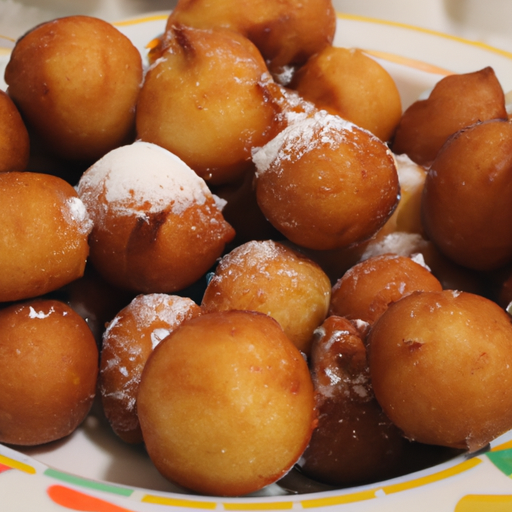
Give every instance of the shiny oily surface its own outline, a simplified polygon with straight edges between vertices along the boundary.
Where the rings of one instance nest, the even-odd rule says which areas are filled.
[[[183,506],[184,490],[173,486],[158,475],[139,451],[125,449],[113,440],[95,411],[85,425],[65,442],[24,452],[37,458],[37,462],[4,446],[0,447],[4,464],[31,464],[32,475],[19,471],[3,472],[0,483],[5,501],[30,510],[62,510],[60,503],[75,504],[86,495],[138,511],[152,510],[156,503],[163,503],[177,510],[199,509],[220,507],[240,509],[248,505],[260,509],[302,506],[319,510],[356,502],[360,510],[381,510],[387,506],[397,509],[431,510],[434,498],[437,510],[453,512],[454,507],[482,506],[482,498],[477,493],[486,493],[485,504],[497,499],[505,499],[510,490],[509,479],[483,454],[470,460],[459,457],[423,472],[369,486],[337,490],[330,490],[315,486],[294,474],[287,476],[279,487],[271,486],[264,494],[240,499],[188,496]],[[336,35],[336,44],[358,45],[392,52],[401,59],[385,62],[397,80],[406,104],[431,87],[440,75],[410,67],[402,57],[432,62],[445,69],[467,71],[492,62],[506,87],[510,85],[510,60],[505,56],[480,45],[414,29],[371,20],[339,16],[338,23],[341,28]],[[122,30],[131,36],[142,51],[149,40],[159,33],[167,15],[150,13],[143,18],[120,24]],[[66,488],[53,470],[44,473],[47,464],[68,474],[79,475],[77,491],[76,500],[66,501],[58,491]],[[506,452],[508,437],[504,436],[492,444],[496,459]],[[95,483],[101,479],[102,491],[92,487],[90,478]],[[500,491],[501,497],[488,494]],[[288,492],[289,496],[275,497]],[[54,490],[47,494],[47,487]],[[127,471],[130,466],[135,472]]]
[[[2,376],[0,387],[0,401],[2,405],[0,417],[0,442],[16,445],[38,445],[58,440],[72,433],[85,418],[92,406],[96,390],[98,350],[93,336],[85,321],[74,310],[58,301],[46,300],[34,300],[26,303],[16,304],[0,310],[0,369]]]
[[[284,476],[297,460],[309,442],[316,418],[312,383],[307,365],[299,350],[293,345],[276,321],[261,313],[235,310],[201,315],[184,323],[155,348],[143,369],[137,403],[139,420],[148,454],[162,474],[189,489],[206,494],[236,496],[256,491]]]
[[[474,294],[446,290],[439,292],[416,292],[391,305],[375,324],[368,337],[370,374],[375,395],[387,415],[404,433],[407,438],[424,443],[477,451],[512,427],[512,376],[509,363],[512,357],[512,326],[509,315],[494,302]]]

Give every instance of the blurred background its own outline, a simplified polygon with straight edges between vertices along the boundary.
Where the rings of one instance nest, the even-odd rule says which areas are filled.
[[[334,7],[340,12],[413,25],[485,43],[503,50],[512,52],[512,30],[510,30],[512,17],[512,0],[428,0],[333,0]],[[170,11],[178,0],[6,0],[0,0],[0,34],[14,39],[38,23],[62,16],[73,14],[86,14],[100,17],[109,21],[117,21],[149,12],[160,11]]]

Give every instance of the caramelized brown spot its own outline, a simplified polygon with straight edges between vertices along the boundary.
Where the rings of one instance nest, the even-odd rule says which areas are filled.
[[[404,345],[408,347],[410,351],[410,352],[414,352],[422,347],[424,343],[422,341],[416,340],[403,340]]]
[[[173,32],[176,39],[177,44],[183,49],[184,53],[187,57],[193,57],[195,54],[195,49],[190,39],[187,35],[187,31],[185,29],[183,25],[174,25],[173,28]]]

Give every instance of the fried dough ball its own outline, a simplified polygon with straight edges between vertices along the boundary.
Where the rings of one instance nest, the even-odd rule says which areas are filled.
[[[118,146],[133,141],[136,103],[142,80],[142,62],[140,54],[131,41],[112,25],[103,20],[86,16],[68,16],[44,23],[37,26],[17,41],[5,71],[5,80],[8,85],[8,93],[17,105],[28,125],[57,156],[67,159],[93,161]]]
[[[302,252],[319,264],[334,284],[353,266],[372,255],[382,254],[399,250],[402,255],[410,256],[421,251],[427,246],[433,245],[423,238],[423,230],[420,212],[421,208],[421,197],[427,170],[411,161],[407,155],[394,155],[397,168],[400,186],[400,198],[396,209],[385,224],[372,239],[338,249],[326,250],[316,250],[301,248]],[[442,272],[449,278],[454,276],[449,272]],[[399,243],[402,237],[406,243]],[[397,244],[391,241],[397,239]],[[450,267],[455,266],[450,261]],[[434,265],[437,269],[440,265]],[[429,250],[429,255],[433,251]]]
[[[298,91],[301,96],[312,102],[319,108],[324,109],[370,131],[384,142],[390,140],[402,116],[402,107],[400,94],[394,80],[386,69],[373,59],[358,49],[327,46],[308,60],[295,74],[290,86]]]
[[[0,311],[0,404],[0,442],[17,445],[38,445],[60,439],[72,433],[85,418],[91,408],[95,394],[98,369],[98,350],[93,336],[84,320],[69,307],[58,301],[48,300],[38,300],[25,303],[12,305]]]
[[[333,42],[336,26],[336,15],[331,0],[305,0],[298,3],[291,0],[258,0],[254,1],[226,0],[179,0],[175,8],[168,19],[166,29],[170,31],[175,24],[183,24],[204,29],[219,27],[226,28],[244,35],[256,45],[273,73],[282,73],[285,67],[302,65],[311,56]]]
[[[460,130],[477,122],[493,119],[507,119],[507,115],[503,90],[492,68],[488,67],[476,72],[446,76],[437,83],[426,100],[417,100],[405,111],[397,128],[391,148],[395,154],[405,153],[416,163],[427,166],[434,160],[438,152],[449,137]]]
[[[265,146],[254,151],[253,159],[257,167],[256,180],[256,192],[258,204],[265,215],[274,226],[293,243],[307,248],[324,250],[350,246],[370,238],[383,226],[393,212],[398,202],[399,184],[394,158],[385,145],[377,137],[338,117],[321,110],[312,115],[300,115],[285,129]]]
[[[26,170],[28,164],[30,153],[30,143],[28,131],[22,118],[16,106],[11,99],[5,92],[0,90],[0,172],[13,171],[22,171]]]
[[[148,360],[142,374],[137,403],[139,419],[148,453],[158,470],[169,479],[191,490],[210,495],[242,495],[258,490],[282,477],[293,465],[307,446],[316,421],[313,387],[307,364],[301,354],[272,318],[260,313],[248,311],[226,311],[201,315],[184,322],[154,349]]]
[[[206,312],[223,311],[232,309],[257,311],[267,314],[277,320],[286,334],[299,349],[307,354],[309,351],[313,332],[324,320],[327,314],[331,291],[330,279],[318,265],[298,252],[280,243],[272,241],[252,241],[239,246],[223,257],[208,284],[203,297],[202,306]]]
[[[409,257],[395,254],[386,254],[369,258],[355,265],[342,276],[333,287],[329,311],[330,315],[344,316],[351,320],[362,320],[372,325],[392,303],[415,291],[442,291],[442,286],[438,279],[422,264]]]
[[[197,304],[188,298],[163,294],[138,295],[112,319],[104,333],[100,367],[99,390],[105,415],[115,433],[124,441],[131,444],[139,443],[143,441],[136,409],[136,399],[142,372],[148,358],[155,347],[179,325],[185,320],[200,315],[201,309]]]
[[[383,254],[392,253],[422,260],[439,281],[444,289],[455,289],[483,295],[486,287],[484,276],[470,269],[460,266],[441,253],[433,243],[417,233],[412,233],[395,231],[380,237],[376,237],[366,245],[361,257],[360,261]]]
[[[158,144],[176,154],[204,179],[213,184],[229,183],[238,180],[251,165],[251,147],[264,144],[275,134],[277,106],[272,101],[266,83],[271,80],[261,55],[250,41],[237,34],[221,30],[203,30],[182,26],[173,26],[167,34],[163,53],[147,72],[138,103],[136,119],[137,134],[140,139]]]
[[[423,222],[427,235],[446,256],[459,264],[475,270],[494,270],[512,261],[512,231],[509,226],[512,214],[512,126],[509,121],[494,120],[474,125],[460,132],[448,141],[433,163],[426,178],[422,201]]]
[[[89,240],[91,251],[90,260],[105,280],[120,288],[141,293],[170,293],[183,289],[198,280],[215,262],[234,235],[233,229],[224,219],[215,199],[202,179],[175,155],[156,145],[144,142],[137,142],[111,151],[87,170],[80,179],[77,189],[93,220],[94,226]]]
[[[512,428],[512,327],[509,315],[494,302],[474,294],[446,290],[441,292],[415,292],[392,304],[373,326],[368,339],[370,372],[375,395],[386,414],[404,433],[409,439],[425,443],[475,451],[483,447],[495,438]]]
[[[92,224],[85,207],[73,187],[64,180],[51,175],[28,172],[0,172],[0,216],[2,220],[0,224],[0,302],[12,301],[35,297],[57,289],[83,275],[89,251],[88,238]]]
[[[310,443],[298,463],[298,467],[309,477],[331,485],[341,486],[361,484],[392,477],[398,471],[407,443],[401,433],[385,415],[375,398],[371,387],[365,347],[362,335],[348,319],[330,315],[315,333],[310,362],[319,419],[318,426],[313,433]]]

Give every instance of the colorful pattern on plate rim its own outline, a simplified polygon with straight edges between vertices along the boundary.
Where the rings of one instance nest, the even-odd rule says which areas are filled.
[[[146,490],[138,490],[114,484],[96,481],[71,475],[42,465],[30,459],[20,461],[15,451],[9,456],[0,454],[0,477],[10,470],[16,470],[35,477],[44,475],[54,482],[47,486],[47,493],[53,502],[70,510],[102,512],[131,512],[133,509],[118,506],[105,499],[93,495],[95,491],[129,499],[133,504],[137,502],[172,507],[200,509],[205,510],[221,509],[229,511],[268,510],[312,509],[352,503],[379,498],[404,491],[414,489],[460,475],[480,465],[486,457],[498,470],[508,477],[512,477],[512,441],[508,441],[483,454],[467,459],[456,459],[453,466],[416,478],[395,483],[376,484],[373,488],[361,490],[354,488],[324,497],[321,492],[316,498],[313,494],[303,498],[298,496],[280,501],[254,500],[225,501],[221,498],[217,499],[196,499],[174,494],[154,494]],[[498,512],[511,509],[512,495],[468,495],[459,500],[454,512],[475,512],[485,505],[485,511]],[[72,487],[77,487],[84,490],[77,490]],[[125,506],[131,507],[128,501]]]

